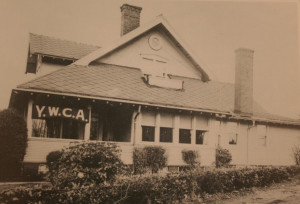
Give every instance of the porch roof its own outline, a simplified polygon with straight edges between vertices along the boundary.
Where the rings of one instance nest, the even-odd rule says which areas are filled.
[[[83,66],[73,65],[63,68],[18,86],[17,90],[37,92],[43,92],[64,95],[70,95],[78,97],[86,97],[96,99],[113,100],[123,102],[144,104],[181,109],[205,111],[235,115],[233,112],[234,108],[234,84],[213,81],[203,82],[201,80],[176,76],[169,76],[172,78],[179,79],[184,81],[183,90],[175,90],[157,87],[150,87],[144,80],[143,74],[139,69],[107,64],[101,64],[99,65]],[[277,120],[295,123],[299,125],[299,121],[280,116],[275,115],[268,113],[258,104],[254,100],[253,114],[252,118],[259,120]]]

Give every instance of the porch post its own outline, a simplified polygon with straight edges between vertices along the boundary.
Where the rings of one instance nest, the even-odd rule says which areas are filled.
[[[33,99],[29,99],[28,103],[27,116],[27,123],[28,137],[32,137],[32,113],[33,103]]]
[[[191,138],[191,144],[194,145],[196,144],[196,117],[194,114],[192,117],[192,123]]]
[[[176,114],[174,117],[173,133],[174,139],[174,144],[179,144],[179,131],[180,119],[180,115]]]
[[[155,129],[155,138],[154,142],[157,143],[159,143],[160,131],[160,114],[158,111],[156,114]]]
[[[87,124],[86,122],[84,135],[84,140],[87,141],[90,139],[90,135],[91,121],[91,105],[88,105],[89,117],[89,121]]]

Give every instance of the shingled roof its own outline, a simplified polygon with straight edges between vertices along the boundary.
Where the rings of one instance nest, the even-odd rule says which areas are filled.
[[[30,41],[29,50],[30,54],[40,54],[44,55],[57,57],[62,58],[73,59],[77,60],[96,50],[101,47],[99,47],[94,45],[89,45],[81,43],[65,40],[55,38],[36,34],[30,33]]]
[[[156,87],[151,87],[144,81],[142,72],[139,69],[107,64],[100,64],[87,67],[74,65],[71,65],[18,86],[16,90],[46,92],[55,94],[72,95],[79,97],[88,97],[90,98],[130,102],[174,108],[182,108],[190,110],[202,110],[219,113],[233,113],[234,107],[234,85],[229,83],[215,82],[216,81],[202,82],[201,80],[176,76],[171,76],[171,78],[180,79],[184,81],[184,90],[175,90]],[[294,120],[268,113],[256,103],[254,101],[254,116],[275,120],[294,121]]]

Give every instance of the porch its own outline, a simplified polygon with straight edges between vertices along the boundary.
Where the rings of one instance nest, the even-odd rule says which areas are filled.
[[[125,164],[132,164],[132,153],[135,147],[154,146],[161,146],[166,149],[166,154],[168,159],[167,164],[170,166],[176,166],[185,165],[182,159],[182,150],[195,150],[199,152],[201,165],[211,166],[215,160],[215,145],[213,128],[208,115],[191,111],[174,109],[163,107],[151,106],[129,103],[124,103],[123,101],[99,100],[61,95],[52,95],[45,93],[28,93],[23,93],[23,99],[19,101],[18,107],[23,107],[24,116],[27,120],[28,136],[28,145],[26,154],[24,160],[25,163],[45,163],[49,152],[61,149],[77,143],[89,141],[98,142],[112,142],[117,144],[121,150],[121,158]]]

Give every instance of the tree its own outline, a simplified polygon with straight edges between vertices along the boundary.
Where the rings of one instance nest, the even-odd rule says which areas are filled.
[[[20,175],[21,165],[24,158],[25,153],[27,145],[27,130],[26,123],[23,117],[14,110],[10,109],[6,109],[0,112],[0,179],[7,179],[15,177]]]

